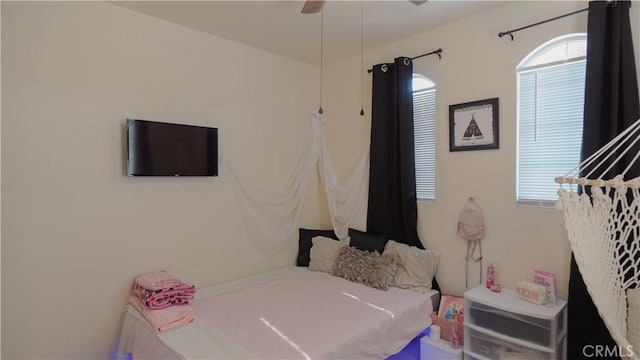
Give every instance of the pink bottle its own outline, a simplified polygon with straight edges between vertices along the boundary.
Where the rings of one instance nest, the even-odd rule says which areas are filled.
[[[494,264],[490,264],[487,269],[486,283],[486,287],[490,290],[495,283],[495,269],[493,265]]]

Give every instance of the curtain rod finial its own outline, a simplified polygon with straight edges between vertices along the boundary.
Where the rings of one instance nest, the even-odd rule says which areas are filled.
[[[501,38],[506,35],[509,35],[511,39],[511,41],[514,41],[514,37],[511,31],[506,31],[508,32],[501,32],[497,35]]]

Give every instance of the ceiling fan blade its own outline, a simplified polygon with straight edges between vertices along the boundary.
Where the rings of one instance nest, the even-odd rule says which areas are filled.
[[[417,6],[420,5],[421,5],[427,2],[427,0],[408,0],[412,3]]]
[[[309,14],[316,13],[320,12],[324,6],[325,0],[307,0],[304,5],[302,9],[301,13],[305,14]]]

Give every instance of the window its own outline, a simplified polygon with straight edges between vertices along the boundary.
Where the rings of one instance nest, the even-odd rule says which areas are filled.
[[[555,177],[567,173],[579,164],[582,139],[586,56],[586,34],[571,34],[554,39],[542,45],[529,54],[517,67],[518,95],[517,192],[517,203],[523,205],[552,206],[557,199],[558,186],[554,181]]]
[[[434,82],[427,78],[419,74],[413,74],[414,139],[417,200],[435,200],[435,172],[436,150],[436,114],[435,110],[436,98],[436,87]]]

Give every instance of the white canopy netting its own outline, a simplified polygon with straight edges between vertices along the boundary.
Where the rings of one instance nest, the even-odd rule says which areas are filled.
[[[224,172],[230,176],[222,176],[226,191],[229,195],[234,213],[239,222],[245,248],[256,267],[260,267],[285,244],[295,239],[298,234],[300,216],[305,197],[315,177],[319,174],[323,186],[333,228],[337,236],[344,241],[348,236],[348,227],[366,215],[369,168],[369,152],[366,151],[349,180],[344,184],[339,184],[333,168],[326,142],[324,127],[327,119],[326,110],[321,115],[316,108],[310,116],[311,130],[295,169],[283,187],[279,189],[267,189],[256,184],[227,162],[223,162]]]
[[[557,208],[563,211],[565,225],[573,254],[588,291],[601,317],[612,337],[623,353],[636,360],[640,359],[638,349],[633,347],[627,333],[629,322],[634,325],[640,324],[640,319],[628,318],[628,314],[638,310],[628,308],[627,293],[632,289],[640,289],[640,177],[625,179],[626,174],[640,158],[640,119],[569,173],[555,179],[560,186]],[[603,176],[620,163],[622,159],[632,159],[623,172],[610,179],[603,179]]]

